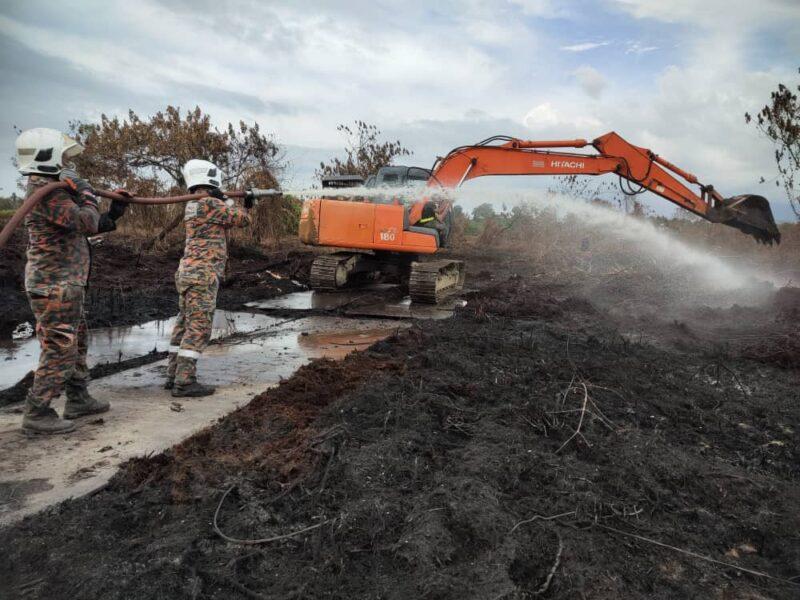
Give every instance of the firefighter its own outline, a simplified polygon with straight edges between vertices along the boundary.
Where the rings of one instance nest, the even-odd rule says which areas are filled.
[[[25,287],[36,322],[36,332],[40,347],[40,355],[32,386],[26,398],[22,427],[26,433],[57,434],[71,431],[76,427],[70,419],[109,411],[109,402],[93,398],[87,391],[89,376],[86,362],[87,346],[87,329],[84,311],[84,298],[90,270],[90,249],[87,236],[116,229],[116,220],[125,213],[126,203],[113,201],[108,212],[100,215],[97,200],[90,185],[73,171],[65,167],[65,161],[78,155],[84,149],[79,143],[57,130],[38,128],[21,132],[16,141],[16,159],[19,172],[27,178],[27,196],[48,184],[60,180],[68,183],[70,189],[57,189],[46,196],[27,216],[28,246],[25,273]],[[67,398],[62,419],[50,405],[65,388]],[[117,192],[129,196],[125,189]]]
[[[199,383],[196,378],[196,363],[210,340],[219,282],[223,276],[227,257],[226,230],[232,227],[246,227],[251,221],[248,212],[253,203],[252,198],[245,198],[243,209],[235,207],[233,201],[226,198],[220,187],[224,175],[214,164],[204,160],[192,159],[183,168],[183,176],[190,193],[202,193],[206,197],[188,202],[185,207],[184,220],[186,231],[185,250],[175,277],[179,300],[179,312],[170,341],[168,370],[165,389],[171,389],[174,397],[195,397],[212,395],[215,387]]]
[[[450,230],[449,221],[449,217],[442,218],[437,212],[437,205],[435,201],[431,200],[425,202],[422,209],[421,218],[416,222],[416,226],[438,230],[441,247],[445,247]]]

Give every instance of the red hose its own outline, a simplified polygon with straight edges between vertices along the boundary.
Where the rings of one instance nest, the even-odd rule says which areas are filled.
[[[67,182],[53,182],[42,187],[28,197],[12,216],[0,232],[0,249],[4,247],[17,227],[22,221],[44,197],[56,189],[69,188]],[[192,194],[168,197],[129,197],[103,190],[96,190],[94,195],[114,200],[119,200],[133,204],[152,205],[161,205],[186,202],[204,197],[208,194]],[[237,198],[245,197],[246,191],[230,191],[225,193],[228,197]]]

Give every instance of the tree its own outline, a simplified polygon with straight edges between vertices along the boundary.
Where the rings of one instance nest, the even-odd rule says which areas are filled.
[[[478,221],[494,218],[496,215],[494,208],[490,203],[483,203],[473,209],[472,214],[473,220]]]
[[[347,139],[345,147],[346,159],[333,158],[327,163],[320,163],[320,167],[314,174],[318,177],[337,175],[359,175],[365,179],[378,171],[380,167],[390,165],[395,157],[402,156],[408,156],[412,153],[403,146],[399,140],[393,142],[387,141],[379,142],[381,132],[376,126],[357,119],[353,128],[345,124],[337,125],[337,131],[344,133]]]
[[[764,106],[755,117],[755,125],[759,131],[772,141],[775,146],[775,152],[774,156],[781,181],[776,181],[776,186],[783,185],[791,206],[796,216],[800,219],[800,198],[796,190],[797,177],[800,172],[800,103],[797,95],[790,88],[783,84],[779,84],[777,90],[772,92],[770,103]],[[750,124],[754,119],[749,113],[745,113],[745,121]],[[800,93],[800,84],[796,89]]]
[[[99,123],[88,123],[77,121],[70,123],[70,134],[85,146],[86,150],[74,160],[79,173],[97,185],[114,186],[145,187],[148,193],[166,193],[176,186],[183,188],[185,184],[181,171],[183,164],[194,157],[212,161],[225,173],[224,186],[235,187],[243,184],[243,179],[248,173],[259,172],[274,174],[280,170],[279,149],[271,138],[262,134],[257,123],[250,127],[242,121],[236,126],[230,122],[222,132],[212,126],[210,117],[198,107],[182,115],[179,107],[170,106],[147,119],[142,119],[131,109],[127,119],[102,115]],[[141,194],[146,190],[136,189]]]
[[[126,119],[102,115],[99,123],[70,122],[70,134],[85,146],[86,150],[75,159],[75,167],[80,174],[98,187],[124,187],[139,195],[161,195],[182,192],[186,186],[180,168],[191,158],[201,158],[215,163],[224,173],[223,188],[278,187],[276,176],[282,169],[282,155],[275,141],[262,133],[258,124],[248,125],[241,121],[236,125],[229,123],[222,131],[212,126],[210,117],[199,108],[183,113],[179,107],[169,106],[151,117],[142,119],[131,109]],[[162,239],[182,222],[182,205],[167,207],[135,207],[134,214],[126,218],[126,223],[137,223],[142,229],[151,231],[164,227],[148,246]],[[274,232],[276,228],[269,224],[271,216],[259,213],[276,210],[275,202],[263,202],[258,205],[253,219],[265,225],[259,230]]]

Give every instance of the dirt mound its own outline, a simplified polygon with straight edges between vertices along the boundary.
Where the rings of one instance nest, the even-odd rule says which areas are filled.
[[[229,415],[213,428],[209,428],[158,456],[131,460],[112,483],[121,489],[132,490],[154,485],[163,486],[173,502],[188,502],[238,473],[259,472],[258,485],[273,493],[286,493],[286,485],[292,486],[318,464],[325,435],[316,429],[313,421],[327,404],[370,377],[385,371],[402,370],[403,364],[361,355],[357,360],[349,356],[342,361],[320,360],[309,366],[301,367],[292,378],[253,399],[246,407]]]
[[[781,579],[797,576],[800,548],[795,533],[800,527],[800,455],[793,426],[797,421],[796,384],[779,371],[738,358],[720,367],[711,361],[635,343],[600,323],[581,334],[560,322],[502,317],[503,294],[532,295],[528,284],[512,281],[472,302],[453,321],[428,323],[338,363],[316,361],[283,384],[165,454],[129,463],[108,489],[92,497],[65,504],[1,531],[0,596],[122,598],[521,598],[539,590],[554,598],[796,597],[796,586],[753,574],[760,571]],[[222,540],[214,525],[226,536],[243,540],[278,538],[256,546]],[[552,310],[546,294],[524,313]],[[740,567],[728,567],[684,554],[681,550]]]

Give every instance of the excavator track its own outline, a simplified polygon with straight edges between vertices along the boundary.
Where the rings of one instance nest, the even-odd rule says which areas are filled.
[[[353,258],[353,254],[338,253],[321,256],[315,258],[312,264],[310,274],[310,285],[312,289],[323,291],[334,291],[345,286],[347,282],[347,278],[349,271],[348,264]]]
[[[465,276],[465,270],[463,261],[447,260],[440,260],[428,262],[412,262],[409,282],[409,291],[412,302],[431,304],[437,304],[446,298],[460,291],[463,287]]]

